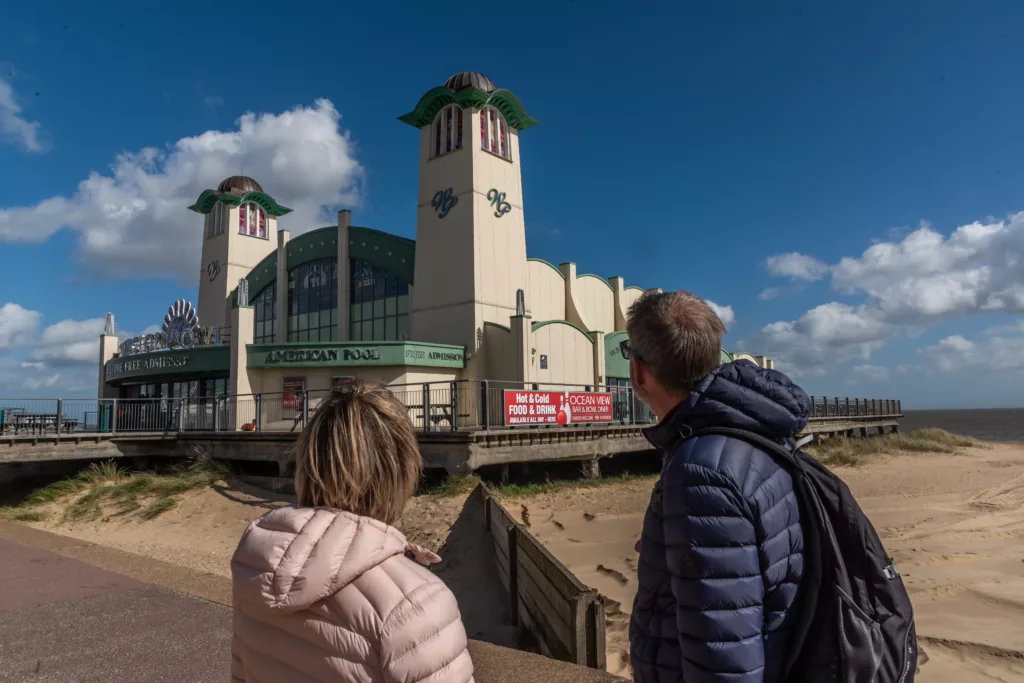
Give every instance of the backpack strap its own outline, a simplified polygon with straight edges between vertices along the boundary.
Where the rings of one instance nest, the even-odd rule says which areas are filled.
[[[792,453],[780,444],[761,435],[747,430],[727,427],[712,427],[694,431],[689,438],[693,438],[708,435],[718,435],[730,437],[745,441],[771,454],[779,457],[791,471],[802,471],[802,466]]]

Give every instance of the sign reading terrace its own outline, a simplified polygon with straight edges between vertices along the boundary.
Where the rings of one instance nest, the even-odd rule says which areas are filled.
[[[611,423],[613,418],[613,395],[608,393],[539,391],[504,390],[505,424],[509,426],[530,425],[561,425],[595,423]]]

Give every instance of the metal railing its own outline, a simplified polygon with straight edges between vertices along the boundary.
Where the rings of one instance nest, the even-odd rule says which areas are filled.
[[[293,432],[301,430],[321,403],[331,394],[329,390],[306,391],[189,398],[119,399],[0,399],[0,436],[72,435],[86,433],[223,431]],[[487,380],[459,380],[455,381],[389,385],[390,389],[405,406],[417,432],[451,432],[502,429],[546,429],[557,425],[507,425],[505,395],[506,390],[603,393],[612,395],[611,420],[590,423],[573,420],[573,427],[652,424],[657,419],[628,386],[529,383]],[[900,400],[811,396],[812,421],[855,420],[901,416]]]
[[[877,399],[816,396],[811,396],[812,419],[858,418],[867,417],[897,417],[902,415],[901,408],[901,401],[894,399]]]

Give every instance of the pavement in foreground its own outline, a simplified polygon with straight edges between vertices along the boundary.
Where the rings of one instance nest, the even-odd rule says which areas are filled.
[[[173,565],[14,524],[0,523],[0,683],[208,683],[229,681],[231,617],[229,579],[213,575],[196,573]],[[550,681],[569,683],[606,683],[623,679],[529,654],[471,640],[470,647],[478,683],[520,683]]]

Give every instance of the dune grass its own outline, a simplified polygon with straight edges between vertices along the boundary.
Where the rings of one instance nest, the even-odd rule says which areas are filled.
[[[210,485],[227,474],[227,469],[222,465],[206,458],[195,461],[189,465],[161,473],[149,472],[132,472],[122,469],[114,462],[94,463],[76,475],[54,483],[32,492],[22,505],[7,510],[5,516],[17,521],[42,521],[44,514],[40,508],[51,503],[70,501],[64,509],[63,516],[66,521],[106,519],[136,513],[143,519],[152,519],[176,506],[176,497],[183,493]]]
[[[906,433],[891,433],[879,436],[852,438],[841,437],[826,439],[806,448],[807,452],[826,465],[854,465],[863,463],[868,456],[882,454],[896,455],[902,453],[957,453],[968,447],[985,447],[984,442],[968,437],[951,433],[938,428],[925,428]]]

